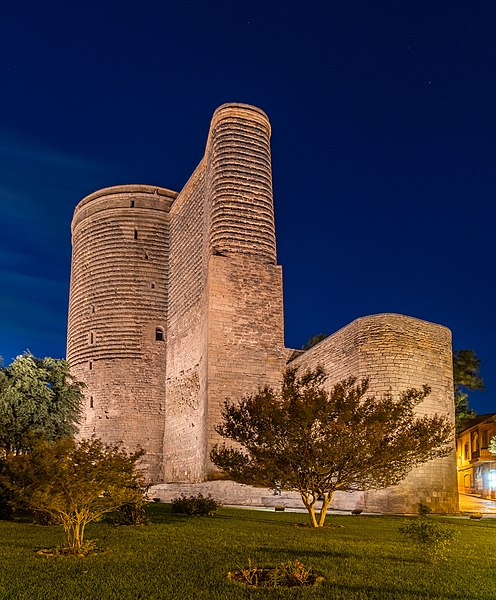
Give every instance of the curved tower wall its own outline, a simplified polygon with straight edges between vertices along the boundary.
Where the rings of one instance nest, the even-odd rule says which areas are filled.
[[[272,186],[270,143],[271,128],[267,116],[261,110],[245,105],[227,105],[218,108],[212,119],[209,138],[209,147],[207,151],[209,174],[208,179],[211,202],[210,249],[213,254],[233,253],[257,256],[260,262],[276,264],[276,248]]]
[[[322,365],[328,374],[327,386],[331,386],[340,380],[353,376],[360,378],[369,377],[370,393],[379,395],[390,392],[395,396],[409,388],[419,388],[424,384],[431,386],[431,392],[417,408],[418,415],[447,415],[454,424],[451,333],[446,327],[398,314],[380,314],[360,318],[327,338],[291,362],[291,366],[306,369]],[[429,505],[436,511],[456,512],[458,508],[458,497],[456,483],[455,445],[449,457],[433,460],[415,469],[398,485],[382,490],[366,491],[363,495],[365,504],[363,508],[371,512],[416,513],[419,502]]]
[[[215,443],[223,441],[214,429],[221,420],[221,406],[226,399],[236,400],[266,384],[278,386],[285,363],[283,313],[282,270],[276,263],[276,254],[270,148],[270,123],[264,112],[252,106],[227,104],[217,109],[212,120],[206,154],[207,168],[207,181],[210,210],[209,261],[208,268],[208,444],[208,452]],[[217,470],[207,459],[207,472],[213,474]]]
[[[80,437],[89,437],[94,434],[107,442],[123,441],[128,449],[146,448],[144,461],[149,479],[157,480],[161,476],[166,356],[168,282],[168,211],[176,194],[166,189],[142,185],[127,185],[103,189],[82,200],[76,208],[72,225],[73,250],[70,295],[67,356],[75,376],[86,383],[85,396],[85,417],[80,430]]]

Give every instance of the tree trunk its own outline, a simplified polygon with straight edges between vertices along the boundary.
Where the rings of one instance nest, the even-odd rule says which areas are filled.
[[[333,494],[333,492],[330,492],[326,494],[323,494],[323,501],[320,513],[318,524],[319,527],[323,527],[325,523],[325,521],[327,510],[332,500]]]
[[[77,519],[72,519],[68,522],[64,523],[64,528],[66,536],[67,544],[68,548],[70,548],[72,553],[79,554],[80,549],[83,545],[84,537],[85,521]]]
[[[306,508],[309,513],[312,527],[317,528],[319,527],[315,514],[314,506],[315,502],[315,498],[316,497],[312,496],[313,500],[310,500],[308,495],[300,492],[303,502]]]

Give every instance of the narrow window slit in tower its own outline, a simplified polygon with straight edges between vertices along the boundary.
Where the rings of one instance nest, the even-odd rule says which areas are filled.
[[[145,252],[144,257],[147,261],[149,258],[148,254],[149,253]]]
[[[134,232],[134,239],[137,240],[138,238],[138,231],[135,227]]]
[[[92,332],[90,332],[89,337],[89,343],[90,345],[94,344],[94,333]]]
[[[89,364],[89,370],[92,370],[93,364],[93,363],[90,359]]]
[[[93,396],[90,396],[90,408],[93,409],[94,407],[94,401]]]
[[[151,289],[155,289],[155,283],[152,282],[151,285]]]
[[[130,205],[133,209],[135,206],[135,201],[133,200],[131,200],[131,203]]]
[[[164,331],[162,327],[157,327],[155,331],[155,340],[158,341],[164,341],[165,337],[164,335]]]

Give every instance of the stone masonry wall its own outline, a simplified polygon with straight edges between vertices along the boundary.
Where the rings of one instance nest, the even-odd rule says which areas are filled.
[[[152,186],[129,185],[104,189],[89,196],[80,202],[75,212],[72,227],[73,247],[68,332],[67,356],[75,376],[86,383],[84,420],[81,425],[80,437],[89,437],[94,434],[109,442],[124,441],[129,450],[144,447],[147,453],[144,463],[150,480],[161,479],[163,424],[165,401],[165,340],[156,341],[156,329],[161,328],[165,336],[167,308],[168,211],[176,193]]]
[[[170,211],[170,273],[169,286],[170,294],[168,315],[167,340],[166,409],[164,436],[164,465],[166,481],[202,481],[205,475],[205,437],[207,405],[207,314],[206,286],[207,276],[207,215],[205,193],[205,170],[202,162],[176,200]]]
[[[284,364],[281,269],[275,263],[275,240],[270,161],[270,126],[264,113],[253,107],[241,105],[223,105],[213,115],[204,158],[188,183],[178,196],[170,210],[170,270],[167,339],[167,395],[164,444],[165,480],[170,481],[199,481],[213,470],[208,460],[210,449],[218,438],[213,428],[220,420],[220,405],[226,397],[236,399],[268,382],[274,383],[279,380]]]
[[[266,384],[278,386],[287,361],[303,369],[322,365],[329,374],[328,385],[351,375],[370,378],[372,393],[397,392],[427,383],[433,390],[418,412],[447,414],[453,419],[453,392],[450,331],[443,327],[401,315],[388,314],[362,317],[304,353],[284,349],[282,273],[276,257],[270,147],[271,128],[267,117],[259,108],[242,104],[225,104],[213,114],[204,156],[181,193],[146,185],[129,185],[103,189],[82,200],[76,208],[72,226],[73,244],[67,354],[74,376],[86,383],[84,420],[81,425],[80,438],[95,434],[110,443],[122,440],[127,448],[145,447],[144,465],[148,479],[154,483],[168,483],[160,488],[164,498],[179,486],[197,486],[198,491],[213,488],[223,502],[270,503],[271,492],[225,482],[205,482],[217,474],[208,457],[212,446],[220,441],[214,427],[220,422],[222,404],[227,398],[234,401]],[[389,490],[336,495],[334,506],[388,512],[415,512],[418,501],[430,504],[436,510],[455,511],[457,507],[456,473],[454,456],[434,461],[415,470],[405,481]],[[292,494],[284,495],[289,505],[299,500]]]
[[[289,364],[302,369],[314,368],[321,364],[328,374],[328,386],[350,376],[369,377],[371,394],[382,394],[391,390],[393,396],[411,387],[419,388],[427,383],[433,390],[417,410],[418,414],[435,414],[448,415],[454,423],[451,341],[451,333],[447,328],[410,317],[394,314],[379,314],[358,319],[324,340]],[[416,469],[399,485],[380,491],[369,491],[364,494],[365,510],[376,512],[415,512],[419,501],[428,504],[436,511],[456,512],[458,508],[454,446],[453,453],[446,458],[433,460]]]
[[[278,384],[285,364],[281,268],[276,265],[276,256],[270,149],[270,123],[262,111],[246,105],[224,105],[217,110],[212,120],[207,151],[210,216],[210,256],[208,270],[208,386],[209,393],[208,430],[208,452],[219,439],[214,427],[221,421],[220,410],[225,399],[236,400],[266,384]],[[215,473],[215,467],[210,463],[209,473]]]

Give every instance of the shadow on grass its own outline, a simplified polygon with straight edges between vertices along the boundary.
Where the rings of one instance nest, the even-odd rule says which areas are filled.
[[[282,553],[291,559],[295,559],[302,560],[307,558],[330,558],[328,557],[344,559],[356,557],[356,554],[352,552],[320,549],[309,549],[305,548],[300,550],[296,549],[282,549],[281,547],[271,548],[264,547],[259,549],[267,554],[277,556],[275,557],[280,557]]]
[[[175,519],[182,518],[186,520],[194,519],[213,519],[225,521],[241,521],[265,524],[272,523],[279,524],[283,523],[290,527],[296,524],[275,512],[258,511],[255,509],[220,508],[217,512],[212,515],[207,516],[187,515],[182,515],[178,513],[174,513],[170,504],[164,503],[153,503],[146,506],[147,516],[151,519],[153,523],[172,522],[168,519]]]
[[[153,503],[146,506],[146,514],[149,519],[151,524],[156,525],[166,524],[166,525],[182,523],[195,523],[223,519],[224,515],[216,513],[212,515],[187,515],[174,512],[170,504],[162,503]],[[228,518],[237,519],[236,515],[232,517],[228,516]]]
[[[436,592],[431,590],[413,589],[407,589],[402,587],[387,585],[374,587],[369,585],[349,585],[341,583],[333,583],[331,580],[330,585],[336,592],[341,592],[345,598],[348,594],[352,598],[366,598],[372,600],[418,600],[424,598],[430,600],[467,600],[467,596],[456,593]]]
[[[298,559],[298,560],[315,558],[324,559],[350,559],[376,562],[381,567],[384,561],[395,563],[408,564],[418,564],[424,567],[431,566],[429,562],[423,562],[414,556],[408,557],[384,554],[371,557],[367,555],[358,553],[356,551],[336,550],[331,548],[309,549],[308,548],[298,549],[285,548],[284,550],[276,547],[272,548],[264,547],[259,549],[268,555],[280,556],[282,552],[291,559]]]

